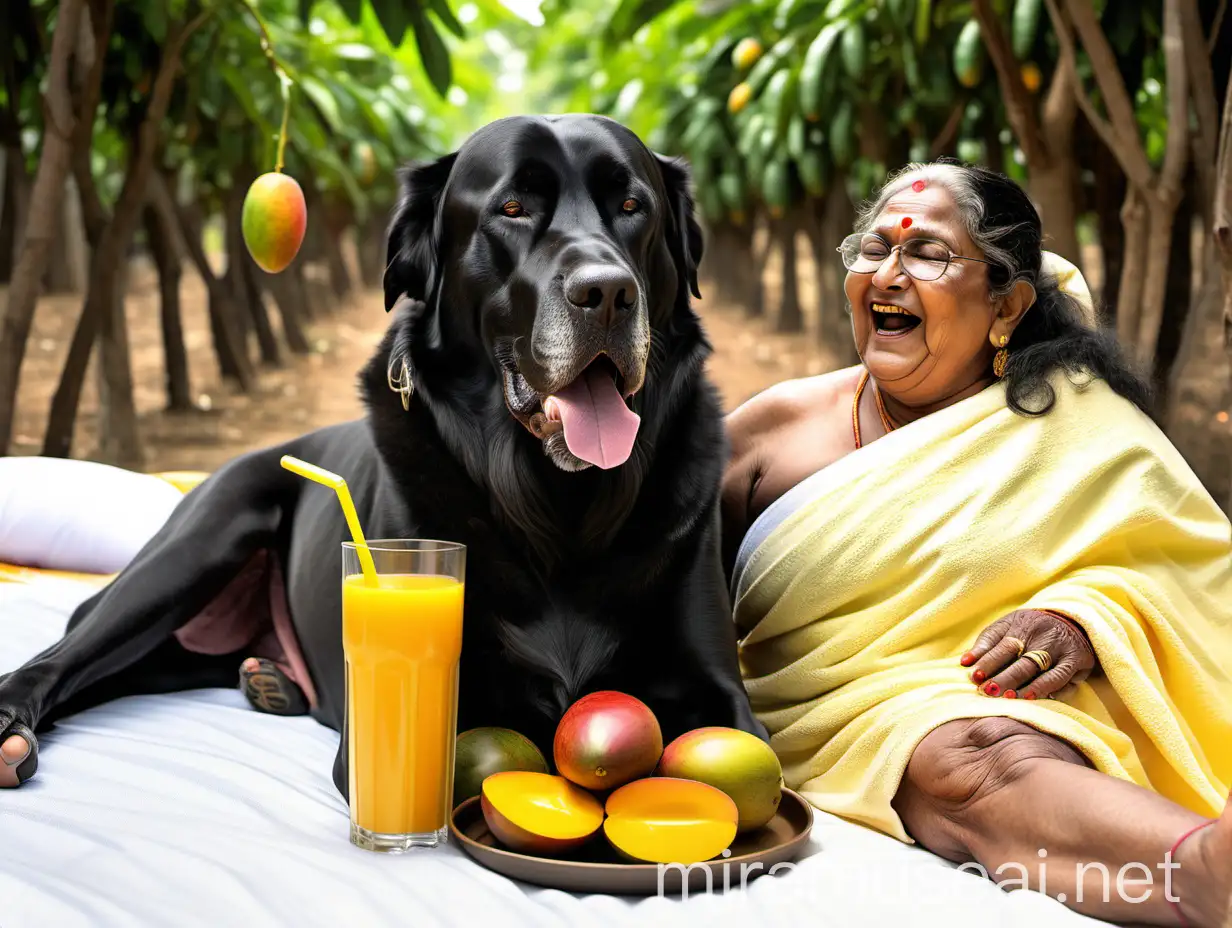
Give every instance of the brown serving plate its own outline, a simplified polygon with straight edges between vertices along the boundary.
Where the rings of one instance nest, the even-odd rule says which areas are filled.
[[[450,833],[465,852],[485,867],[514,879],[572,892],[647,895],[682,893],[683,866],[664,868],[661,877],[659,864],[634,864],[622,861],[599,832],[583,849],[568,856],[556,858],[539,857],[504,849],[487,827],[478,797],[472,797],[455,808],[450,824]],[[806,801],[792,790],[784,789],[777,813],[766,826],[735,837],[728,856],[688,867],[688,892],[706,891],[708,879],[711,889],[720,890],[725,887],[724,866],[727,873],[727,887],[739,889],[743,871],[745,884],[768,872],[775,864],[793,861],[809,838],[814,813]]]

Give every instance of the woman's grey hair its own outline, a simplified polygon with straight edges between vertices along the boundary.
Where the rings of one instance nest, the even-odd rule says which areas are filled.
[[[990,222],[987,205],[977,186],[976,174],[961,164],[935,163],[911,163],[892,174],[874,199],[859,211],[856,231],[867,231],[890,199],[919,179],[943,185],[954,199],[967,234],[986,259],[995,263],[989,270],[990,296],[1000,298],[1010,293],[1018,281],[1024,280],[1037,288],[1042,255],[1038,247],[1022,253],[1022,249],[1011,250],[1010,243],[1020,239],[1028,224],[1022,221]]]

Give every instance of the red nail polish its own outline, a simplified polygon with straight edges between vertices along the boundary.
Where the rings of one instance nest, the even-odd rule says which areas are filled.
[[[981,670],[976,670],[972,676],[973,681],[977,684],[983,683],[986,678],[986,673]]]
[[[1013,689],[1005,690],[1004,698],[1011,699],[1017,698],[1017,694]]]
[[[991,696],[997,696],[1000,692],[1000,686],[994,682],[989,682],[984,688],[986,693]]]
[[[967,652],[960,657],[960,662],[963,666],[967,666],[971,664],[974,660],[974,656],[969,652]]]
[[[1026,697],[1024,697],[1028,700],[1034,700],[1038,697],[1033,693],[1028,693]]]

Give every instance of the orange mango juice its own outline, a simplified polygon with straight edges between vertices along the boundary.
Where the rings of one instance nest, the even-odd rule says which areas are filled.
[[[367,585],[362,574],[348,575],[343,580],[343,623],[349,744],[349,789],[352,820],[363,829],[382,834],[432,833],[446,826],[451,809],[459,669],[462,641],[464,584],[453,577],[415,574],[380,574],[378,586]]]

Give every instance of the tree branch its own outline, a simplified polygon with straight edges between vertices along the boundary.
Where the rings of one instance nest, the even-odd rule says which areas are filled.
[[[1216,171],[1212,229],[1215,239],[1224,253],[1224,263],[1232,262],[1232,85],[1225,95]],[[1226,285],[1232,285],[1232,280],[1228,280]]]
[[[946,123],[939,134],[935,137],[930,146],[930,158],[934,159],[940,156],[950,144],[958,132],[965,109],[965,105],[960,102],[953,110]]]
[[[1218,42],[1220,33],[1220,29],[1228,7],[1228,0],[1221,0],[1213,22],[1210,36],[1207,42],[1207,55],[1213,54]]]
[[[1068,56],[1063,55],[1058,60],[1048,92],[1041,113],[1042,130],[1046,137],[1051,138],[1055,136],[1059,127],[1064,126],[1072,128],[1078,103],[1079,82],[1072,54]]]
[[[1093,129],[1120,164],[1130,182],[1144,190],[1149,188],[1154,178],[1138,138],[1135,124],[1132,144],[1136,149],[1136,153],[1122,140],[1118,131],[1098,112],[1082,84],[1077,78],[1076,47],[1069,25],[1057,4],[1060,0],[1045,0],[1062,55],[1068,68],[1072,69],[1075,76],[1073,88],[1076,102]]]
[[[1197,125],[1194,140],[1194,158],[1202,194],[1200,198],[1202,211],[1208,222],[1214,197],[1214,170],[1218,147],[1219,112],[1212,68],[1208,54],[1202,53],[1208,44],[1203,32],[1200,12],[1196,0],[1182,0],[1180,7],[1181,38],[1184,46],[1183,54],[1189,67],[1190,93],[1194,104]]]
[[[1164,29],[1162,43],[1164,51],[1168,101],[1168,124],[1164,160],[1159,176],[1157,194],[1175,206],[1183,195],[1182,186],[1190,152],[1189,139],[1189,66],[1185,59],[1185,47],[1180,9],[1183,0],[1164,0]]]
[[[1066,0],[1066,5],[1075,29],[1086,51],[1103,98],[1117,143],[1113,149],[1130,179],[1146,188],[1150,187],[1152,172],[1139,135],[1135,112],[1114,54],[1095,15],[1090,0]],[[1087,103],[1093,113],[1094,109],[1088,98]]]
[[[1009,39],[989,0],[974,0],[973,6],[986,47],[995,69],[1004,100],[1007,119],[1023,150],[1030,166],[1047,164],[1050,154],[1042,134],[1034,102],[1021,77],[1020,70]]]

